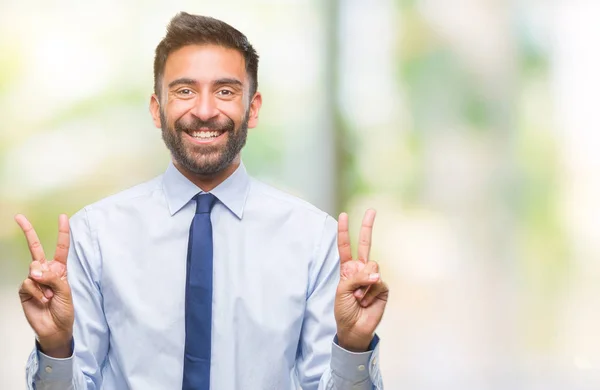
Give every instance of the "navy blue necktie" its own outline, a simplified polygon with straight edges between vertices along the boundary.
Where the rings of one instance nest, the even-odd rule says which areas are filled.
[[[196,213],[191,224],[188,247],[186,282],[185,311],[185,350],[184,357],[183,390],[209,390],[210,383],[211,335],[213,276],[213,252],[212,227],[210,217],[210,213],[216,199],[214,195],[207,193],[196,195]]]

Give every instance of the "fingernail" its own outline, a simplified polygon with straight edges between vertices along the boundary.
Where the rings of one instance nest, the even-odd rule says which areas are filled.
[[[38,270],[34,270],[31,272],[31,276],[35,277],[33,278],[38,278],[42,277],[42,272]]]
[[[43,295],[41,299],[42,303],[46,303],[50,300],[44,296]]]
[[[369,280],[373,281],[378,279],[380,275],[378,274],[380,273],[373,273],[369,275]]]

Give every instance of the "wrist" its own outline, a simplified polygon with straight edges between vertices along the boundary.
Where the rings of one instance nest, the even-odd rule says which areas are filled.
[[[37,341],[39,350],[46,355],[53,358],[68,358],[72,356],[73,352],[73,342],[72,335],[68,338],[57,340],[48,340],[38,339]]]
[[[366,352],[369,350],[369,347],[373,338],[373,335],[360,335],[350,334],[338,331],[337,336],[337,342],[340,347],[348,351],[357,353]]]

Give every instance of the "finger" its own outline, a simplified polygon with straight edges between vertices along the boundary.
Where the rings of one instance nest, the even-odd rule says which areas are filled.
[[[358,272],[349,279],[340,281],[340,289],[344,292],[350,292],[354,294],[355,290],[360,289],[358,288],[369,286],[376,283],[380,277],[379,273],[372,273]]]
[[[55,260],[66,265],[67,259],[70,243],[70,238],[69,223],[67,215],[61,214],[59,217],[59,224],[57,245],[55,253],[54,260]]]
[[[41,277],[43,273],[42,267],[42,263],[38,261],[32,261],[34,262],[30,263],[29,270],[29,277],[34,279],[33,280],[37,278]]]
[[[15,220],[22,230],[25,235],[32,258],[33,261],[38,261],[43,262],[45,259],[45,255],[41,244],[37,234],[34,229],[31,223],[28,221],[26,217],[20,214],[15,215]]]
[[[340,258],[340,262],[343,263],[352,260],[351,246],[350,242],[350,238],[348,224],[348,213],[340,213],[338,220],[338,250]]]
[[[42,291],[44,295],[48,300],[52,298],[54,295],[54,293],[52,289],[46,286],[41,286]]]
[[[369,274],[374,273],[379,273],[379,266],[377,262],[373,261],[369,261],[365,266],[361,272],[364,272]],[[371,286],[365,286],[367,287],[362,287],[358,289],[354,292],[354,296],[359,300],[361,300],[366,294],[369,290]]]
[[[370,286],[370,289],[360,302],[361,306],[366,307],[370,306],[376,299],[383,299],[387,300],[387,294],[389,293],[389,289],[386,283],[380,278],[378,282]]]
[[[369,256],[371,245],[372,230],[376,213],[374,209],[368,209],[365,213],[362,223],[359,235],[358,254],[358,260],[361,261],[366,262],[369,260]]]
[[[38,262],[31,263],[30,272],[30,278],[34,281],[40,284],[42,289],[46,288],[50,288],[54,294],[67,294],[69,289],[68,284],[66,278],[61,278],[58,274],[47,267],[47,264],[42,264]]]
[[[42,263],[38,261],[34,261],[30,263],[29,278],[36,284],[43,294],[47,299],[51,299],[54,294],[50,287],[44,285],[40,285],[37,283],[35,281],[42,276],[44,272],[50,270],[47,262]]]
[[[35,299],[42,303],[47,303],[48,299],[44,295],[37,284],[31,279],[27,278],[23,282],[20,287],[19,291],[19,295],[22,303],[27,301],[31,299]]]

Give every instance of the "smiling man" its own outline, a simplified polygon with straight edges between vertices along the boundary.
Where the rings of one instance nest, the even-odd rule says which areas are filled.
[[[33,260],[19,293],[26,317],[38,338],[26,368],[29,389],[241,389],[245,390],[340,389],[383,389],[377,359],[379,338],[374,334],[384,312],[389,289],[380,276],[377,264],[369,259],[374,211],[367,211],[361,227],[357,257],[351,256],[347,214],[341,214],[338,222],[313,206],[248,177],[240,156],[249,128],[256,127],[263,98],[257,89],[258,56],[244,35],[225,23],[212,18],[181,13],[171,20],[165,37],[157,46],[154,67],[155,84],[149,107],[153,118],[173,159],[164,175],[86,207],[69,220],[63,214],[59,219],[59,240],[53,260],[47,260],[33,227],[22,214],[15,217],[26,236]]]

